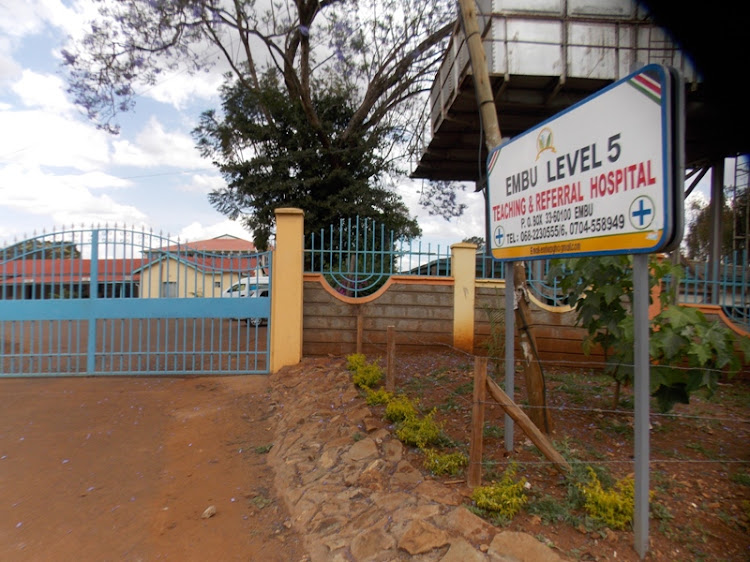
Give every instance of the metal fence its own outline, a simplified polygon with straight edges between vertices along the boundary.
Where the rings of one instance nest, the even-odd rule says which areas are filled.
[[[343,295],[357,298],[373,294],[393,275],[440,276],[451,276],[450,248],[400,237],[372,219],[356,217],[342,220],[338,224],[311,234],[308,238],[305,250],[305,272],[322,274],[333,288]]]
[[[246,318],[270,318],[270,288],[260,298],[228,299],[230,287],[256,274],[269,278],[271,263],[270,254],[252,253],[246,254],[211,252],[149,232],[106,227],[70,229],[34,236],[0,249],[0,376],[133,374],[216,374],[268,372],[269,337],[266,329],[237,321]]]
[[[688,304],[699,304],[718,305],[731,320],[750,332],[750,262],[748,258],[748,250],[722,257],[713,269],[708,261],[685,261],[684,266],[685,277],[681,280],[678,292],[678,298],[681,303]]]

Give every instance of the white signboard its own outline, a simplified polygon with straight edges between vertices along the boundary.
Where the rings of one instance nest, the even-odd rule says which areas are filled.
[[[509,260],[619,253],[645,253],[659,251],[672,241],[674,228],[671,217],[674,207],[674,183],[671,150],[672,128],[671,78],[667,69],[659,65],[649,65],[494,150],[488,158],[490,244],[494,258]]]

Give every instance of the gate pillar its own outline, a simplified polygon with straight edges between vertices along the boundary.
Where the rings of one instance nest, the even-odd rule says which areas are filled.
[[[299,363],[302,358],[303,326],[303,291],[304,211],[294,208],[280,208],[275,210],[276,222],[276,244],[272,261],[273,267],[271,278],[271,305],[270,370],[273,374],[283,367]]]
[[[459,243],[451,246],[452,257],[451,262],[451,273],[454,279],[454,309],[453,332],[453,346],[468,353],[473,353],[474,341],[476,260],[476,245],[469,243]]]

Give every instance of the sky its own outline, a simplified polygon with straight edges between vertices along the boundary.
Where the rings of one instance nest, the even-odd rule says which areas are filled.
[[[219,107],[220,71],[192,76],[182,72],[169,75],[137,96],[135,110],[120,116],[121,131],[118,137],[97,129],[81,110],[72,104],[60,63],[60,52],[69,37],[80,35],[83,23],[95,15],[93,0],[0,0],[0,219],[0,247],[43,231],[81,225],[123,225],[162,233],[185,242],[229,234],[252,240],[252,234],[214,209],[208,202],[207,193],[223,184],[223,179],[208,160],[202,159],[190,134],[203,111]],[[473,236],[484,236],[484,202],[481,194],[469,187],[459,194],[459,201],[469,206],[462,217],[450,220],[431,216],[419,205],[421,182],[404,179],[397,189],[424,231],[422,241],[447,246]],[[708,176],[695,194],[701,198],[708,185]]]
[[[78,35],[94,9],[92,0],[0,0],[0,183],[0,246],[52,228],[113,224],[150,229],[187,241],[229,234],[252,240],[252,233],[220,214],[209,204],[207,194],[225,182],[209,161],[200,157],[190,133],[203,111],[219,107],[220,71],[194,76],[183,73],[172,74],[138,96],[134,111],[120,115],[121,132],[117,137],[97,129],[81,110],[72,104],[60,63],[60,52],[69,37]],[[417,217],[425,239],[445,246],[483,233],[483,200],[469,188],[460,198],[469,207],[463,217],[449,222],[429,215],[418,205],[421,183],[405,179],[398,188],[413,216]]]

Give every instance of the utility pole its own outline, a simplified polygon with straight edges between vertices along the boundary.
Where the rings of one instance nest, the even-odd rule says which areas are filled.
[[[501,133],[498,120],[487,66],[486,57],[478,24],[476,4],[474,0],[458,0],[465,37],[469,51],[475,89],[484,131],[486,148],[490,151],[501,144]]]
[[[458,0],[462,25],[469,51],[474,85],[487,149],[489,153],[501,144],[502,138],[495,103],[491,86],[485,52],[479,27],[475,0]],[[541,431],[549,434],[551,430],[551,421],[546,406],[545,385],[539,361],[535,339],[528,325],[529,315],[523,315],[523,310],[518,308],[517,313],[522,315],[521,330],[519,335],[524,343],[526,337],[531,345],[521,345],[524,358],[524,368],[530,404],[534,409],[532,419]],[[514,351],[514,342],[515,322],[514,309],[523,298],[524,284],[514,283],[514,264],[521,266],[521,262],[506,262],[505,267],[506,294],[505,303],[506,307],[505,320],[506,337],[505,352],[505,379],[506,393],[513,401],[515,368]],[[505,420],[505,448],[510,452],[513,448],[513,420],[506,413]],[[490,187],[485,186],[485,201]],[[488,246],[490,233],[486,233]],[[514,292],[519,295],[514,299]]]

